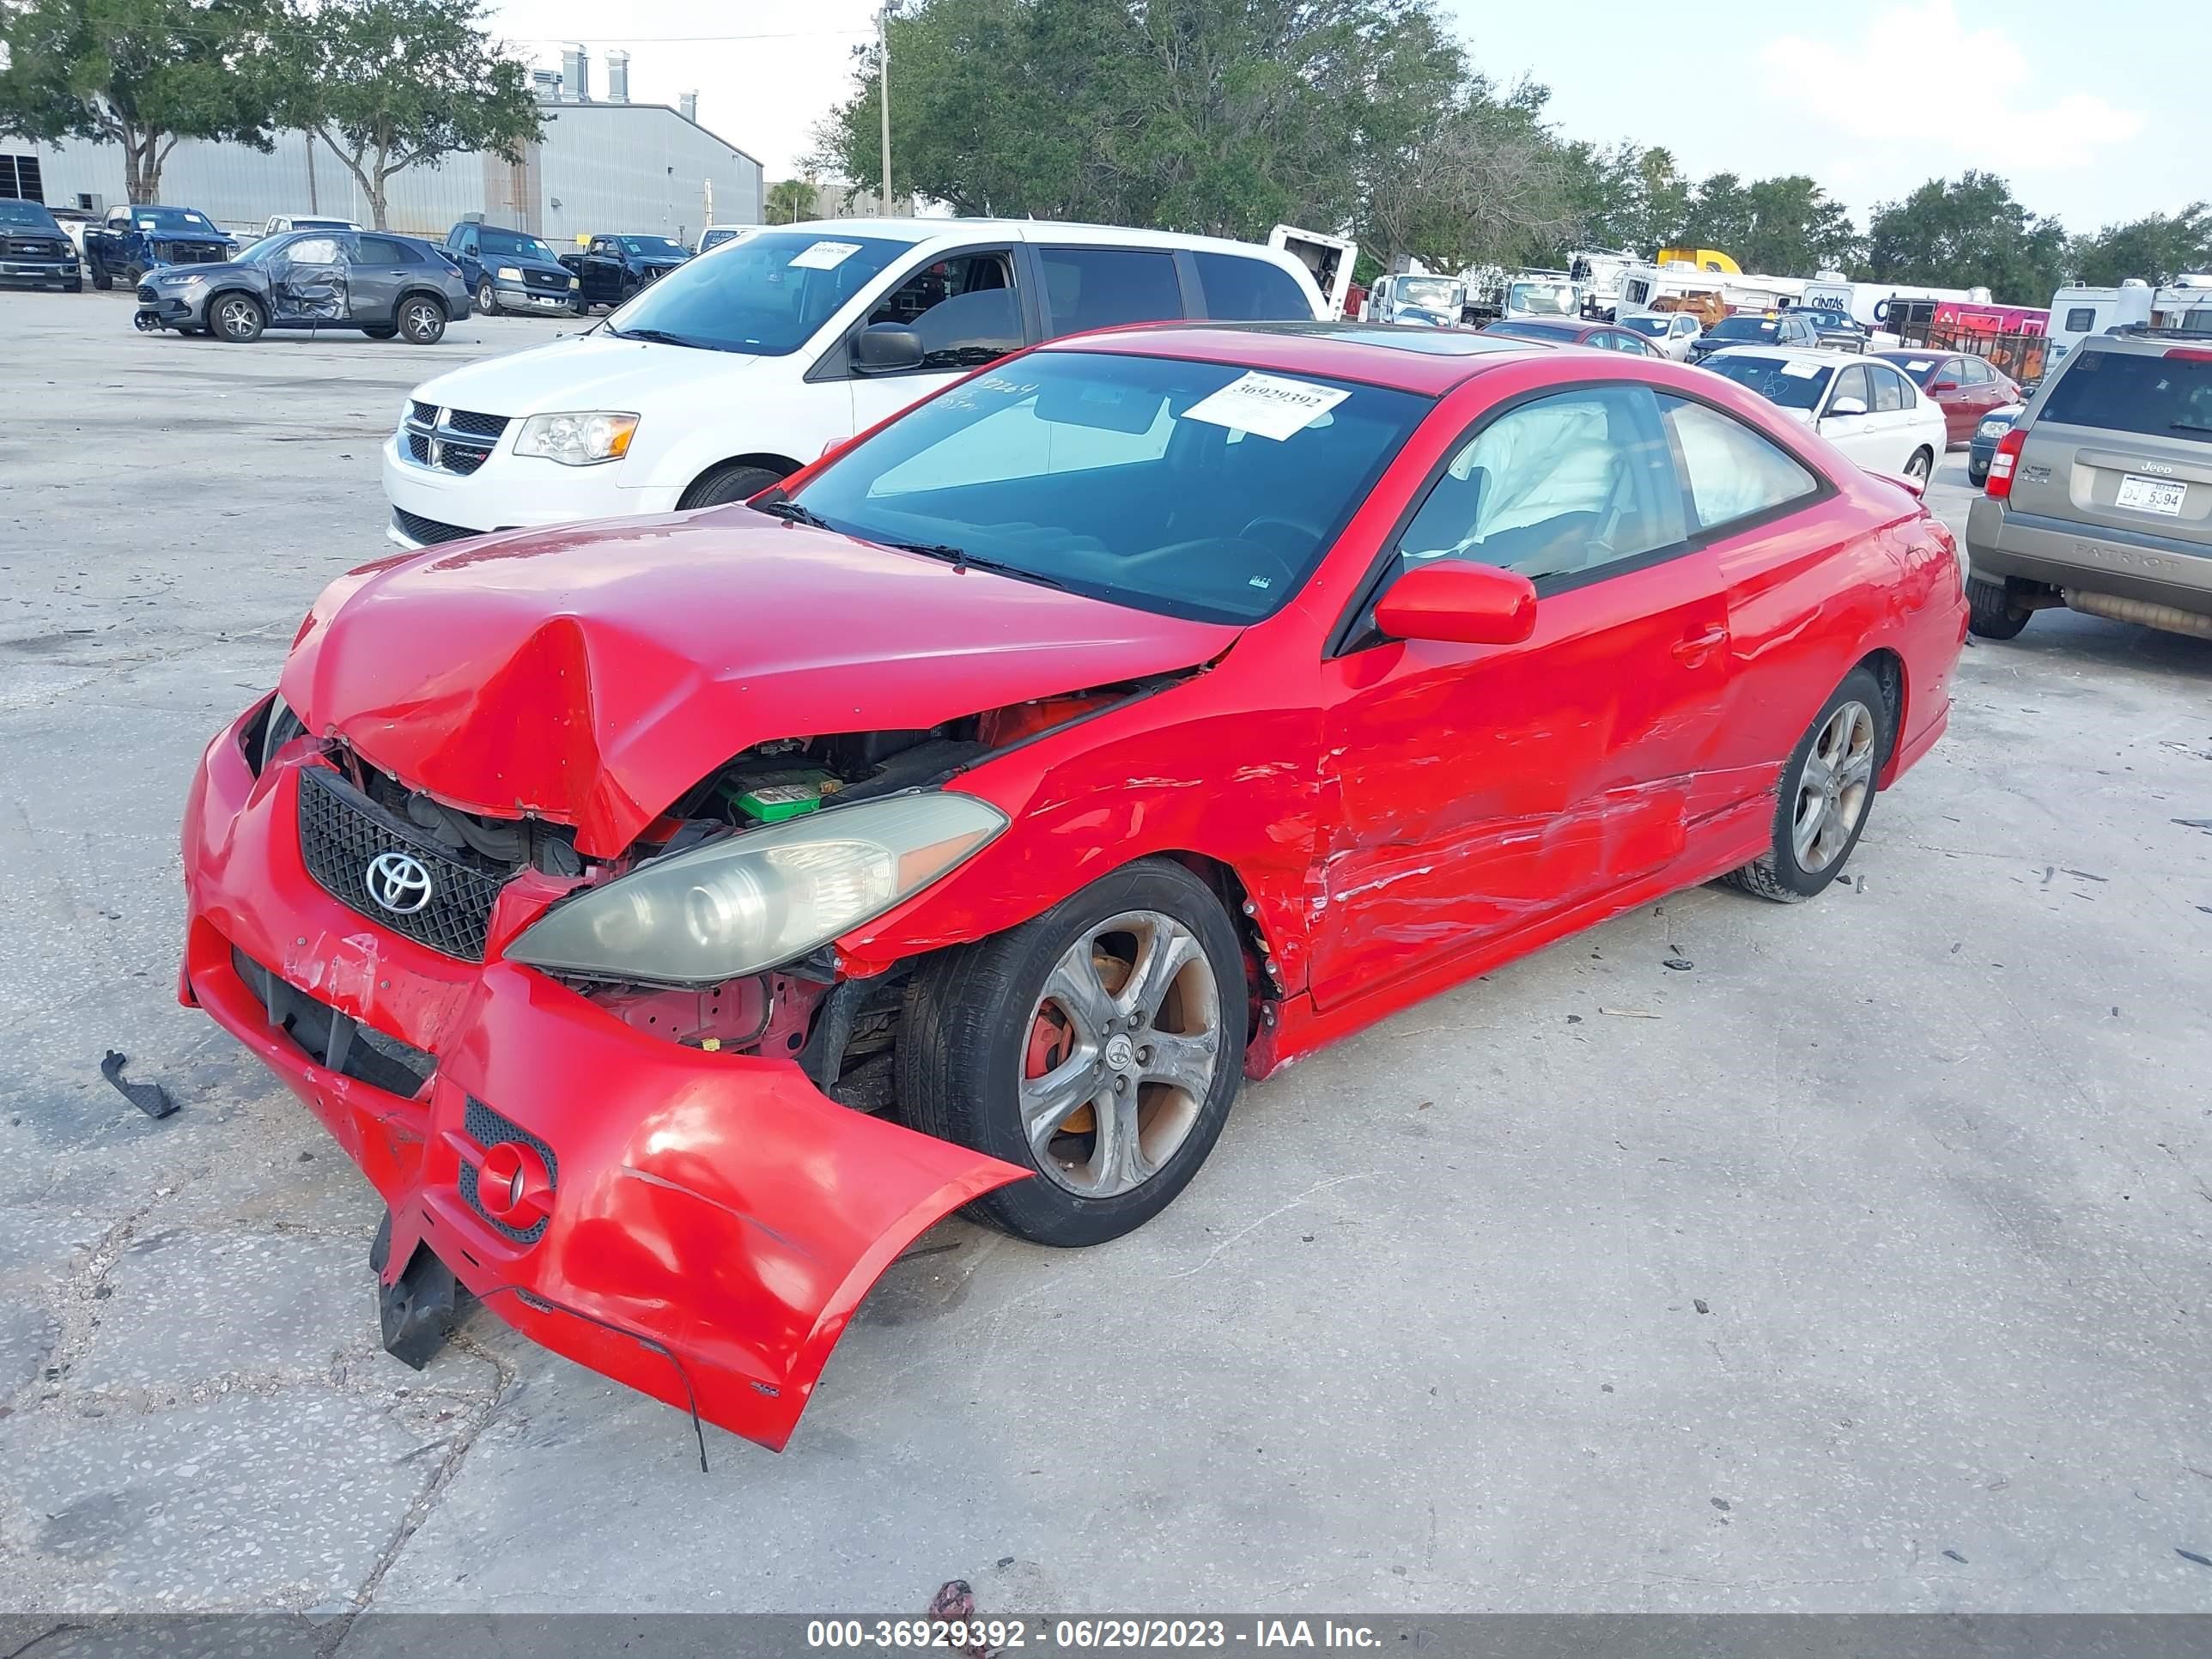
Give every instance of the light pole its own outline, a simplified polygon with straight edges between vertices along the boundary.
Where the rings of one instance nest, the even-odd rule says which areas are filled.
[[[887,217],[891,213],[891,158],[888,74],[889,64],[888,22],[894,9],[895,0],[885,0],[878,15],[878,34],[879,96],[881,154],[881,210]]]

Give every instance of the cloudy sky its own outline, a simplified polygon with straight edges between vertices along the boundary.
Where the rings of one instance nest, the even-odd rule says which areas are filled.
[[[1790,21],[1783,8],[1761,20],[1748,7],[1684,10],[1644,0],[1583,0],[1571,8],[1441,0],[1458,19],[1479,64],[1501,81],[1527,75],[1553,88],[1552,113],[1568,137],[1667,144],[1691,174],[1809,173],[1849,204],[1863,226],[1867,206],[1972,166],[2004,173],[2025,204],[2082,231],[2212,194],[2212,98],[2172,47],[2187,46],[2176,9],[2144,0],[2009,0],[2002,8],[1959,7],[1948,0],[1831,8],[1843,27]],[[563,41],[584,40],[593,55],[593,93],[605,93],[604,53],[617,46],[630,51],[632,99],[674,104],[680,91],[698,89],[702,123],[763,161],[771,179],[792,173],[817,121],[847,89],[853,48],[872,35],[870,0],[507,0],[495,27],[523,53],[555,67]],[[630,32],[606,33],[615,13]]]

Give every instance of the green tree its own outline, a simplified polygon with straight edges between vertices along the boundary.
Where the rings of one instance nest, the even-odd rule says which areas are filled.
[[[275,98],[269,42],[270,12],[260,0],[0,0],[0,131],[48,143],[74,137],[118,144],[123,149],[125,191],[132,204],[157,200],[164,164],[177,143],[185,138],[231,140],[264,150],[271,149]]]
[[[817,191],[811,182],[799,178],[778,181],[769,187],[764,199],[765,216],[769,223],[794,223],[814,216],[817,210]]]
[[[1842,267],[1856,254],[1858,238],[1847,213],[1808,176],[1791,175],[1747,182],[1726,172],[1706,179],[1689,204],[1683,234],[1687,243],[1728,252],[1746,271],[1810,276],[1820,269]]]
[[[1957,180],[1931,179],[1901,201],[1878,206],[1872,216],[1868,239],[1867,267],[1874,279],[1964,288],[1986,286],[1999,302],[2042,305],[2064,278],[2069,246],[2063,227],[2056,218],[2039,217],[2013,198],[2007,180],[1992,173],[1968,171]]]
[[[2107,226],[2095,234],[2077,239],[2069,252],[2069,264],[2078,282],[2098,286],[2112,286],[2134,276],[2156,284],[2169,282],[2183,272],[2212,270],[2212,206],[2202,201],[2190,204],[2175,215],[2153,215],[2126,223]]]
[[[283,106],[286,124],[313,131],[351,172],[369,203],[375,227],[386,228],[389,180],[409,168],[454,154],[486,150],[514,162],[542,131],[540,113],[523,66],[498,52],[480,24],[487,10],[480,0],[330,0],[295,22],[287,58],[290,70]]]

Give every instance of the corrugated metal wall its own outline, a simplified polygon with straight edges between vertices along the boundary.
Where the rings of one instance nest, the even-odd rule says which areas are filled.
[[[711,192],[714,223],[759,222],[764,186],[760,163],[664,106],[544,105],[544,137],[518,167],[489,154],[459,155],[404,172],[391,182],[390,228],[439,240],[453,224],[471,212],[562,240],[595,232],[653,233],[696,240]],[[232,231],[257,231],[271,214],[316,212],[368,223],[367,204],[349,171],[319,143],[310,161],[307,135],[289,131],[265,155],[240,145],[179,142],[164,169],[161,195],[168,204],[196,208]],[[68,206],[83,194],[102,207],[125,202],[122,151],[116,147],[72,140],[58,146],[8,145],[40,156],[48,204]]]

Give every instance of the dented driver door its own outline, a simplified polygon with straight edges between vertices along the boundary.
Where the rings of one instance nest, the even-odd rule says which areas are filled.
[[[1324,1008],[1395,978],[1571,915],[1601,914],[1613,896],[1681,859],[1697,819],[1721,805],[1711,768],[1730,667],[1725,585],[1715,556],[1685,541],[1680,494],[1648,392],[1618,386],[1559,393],[1498,416],[1455,460],[1407,527],[1385,580],[1424,558],[1454,556],[1518,568],[1534,578],[1539,596],[1533,636],[1519,644],[1488,646],[1382,639],[1362,622],[1342,654],[1323,663],[1325,830],[1311,989]]]

